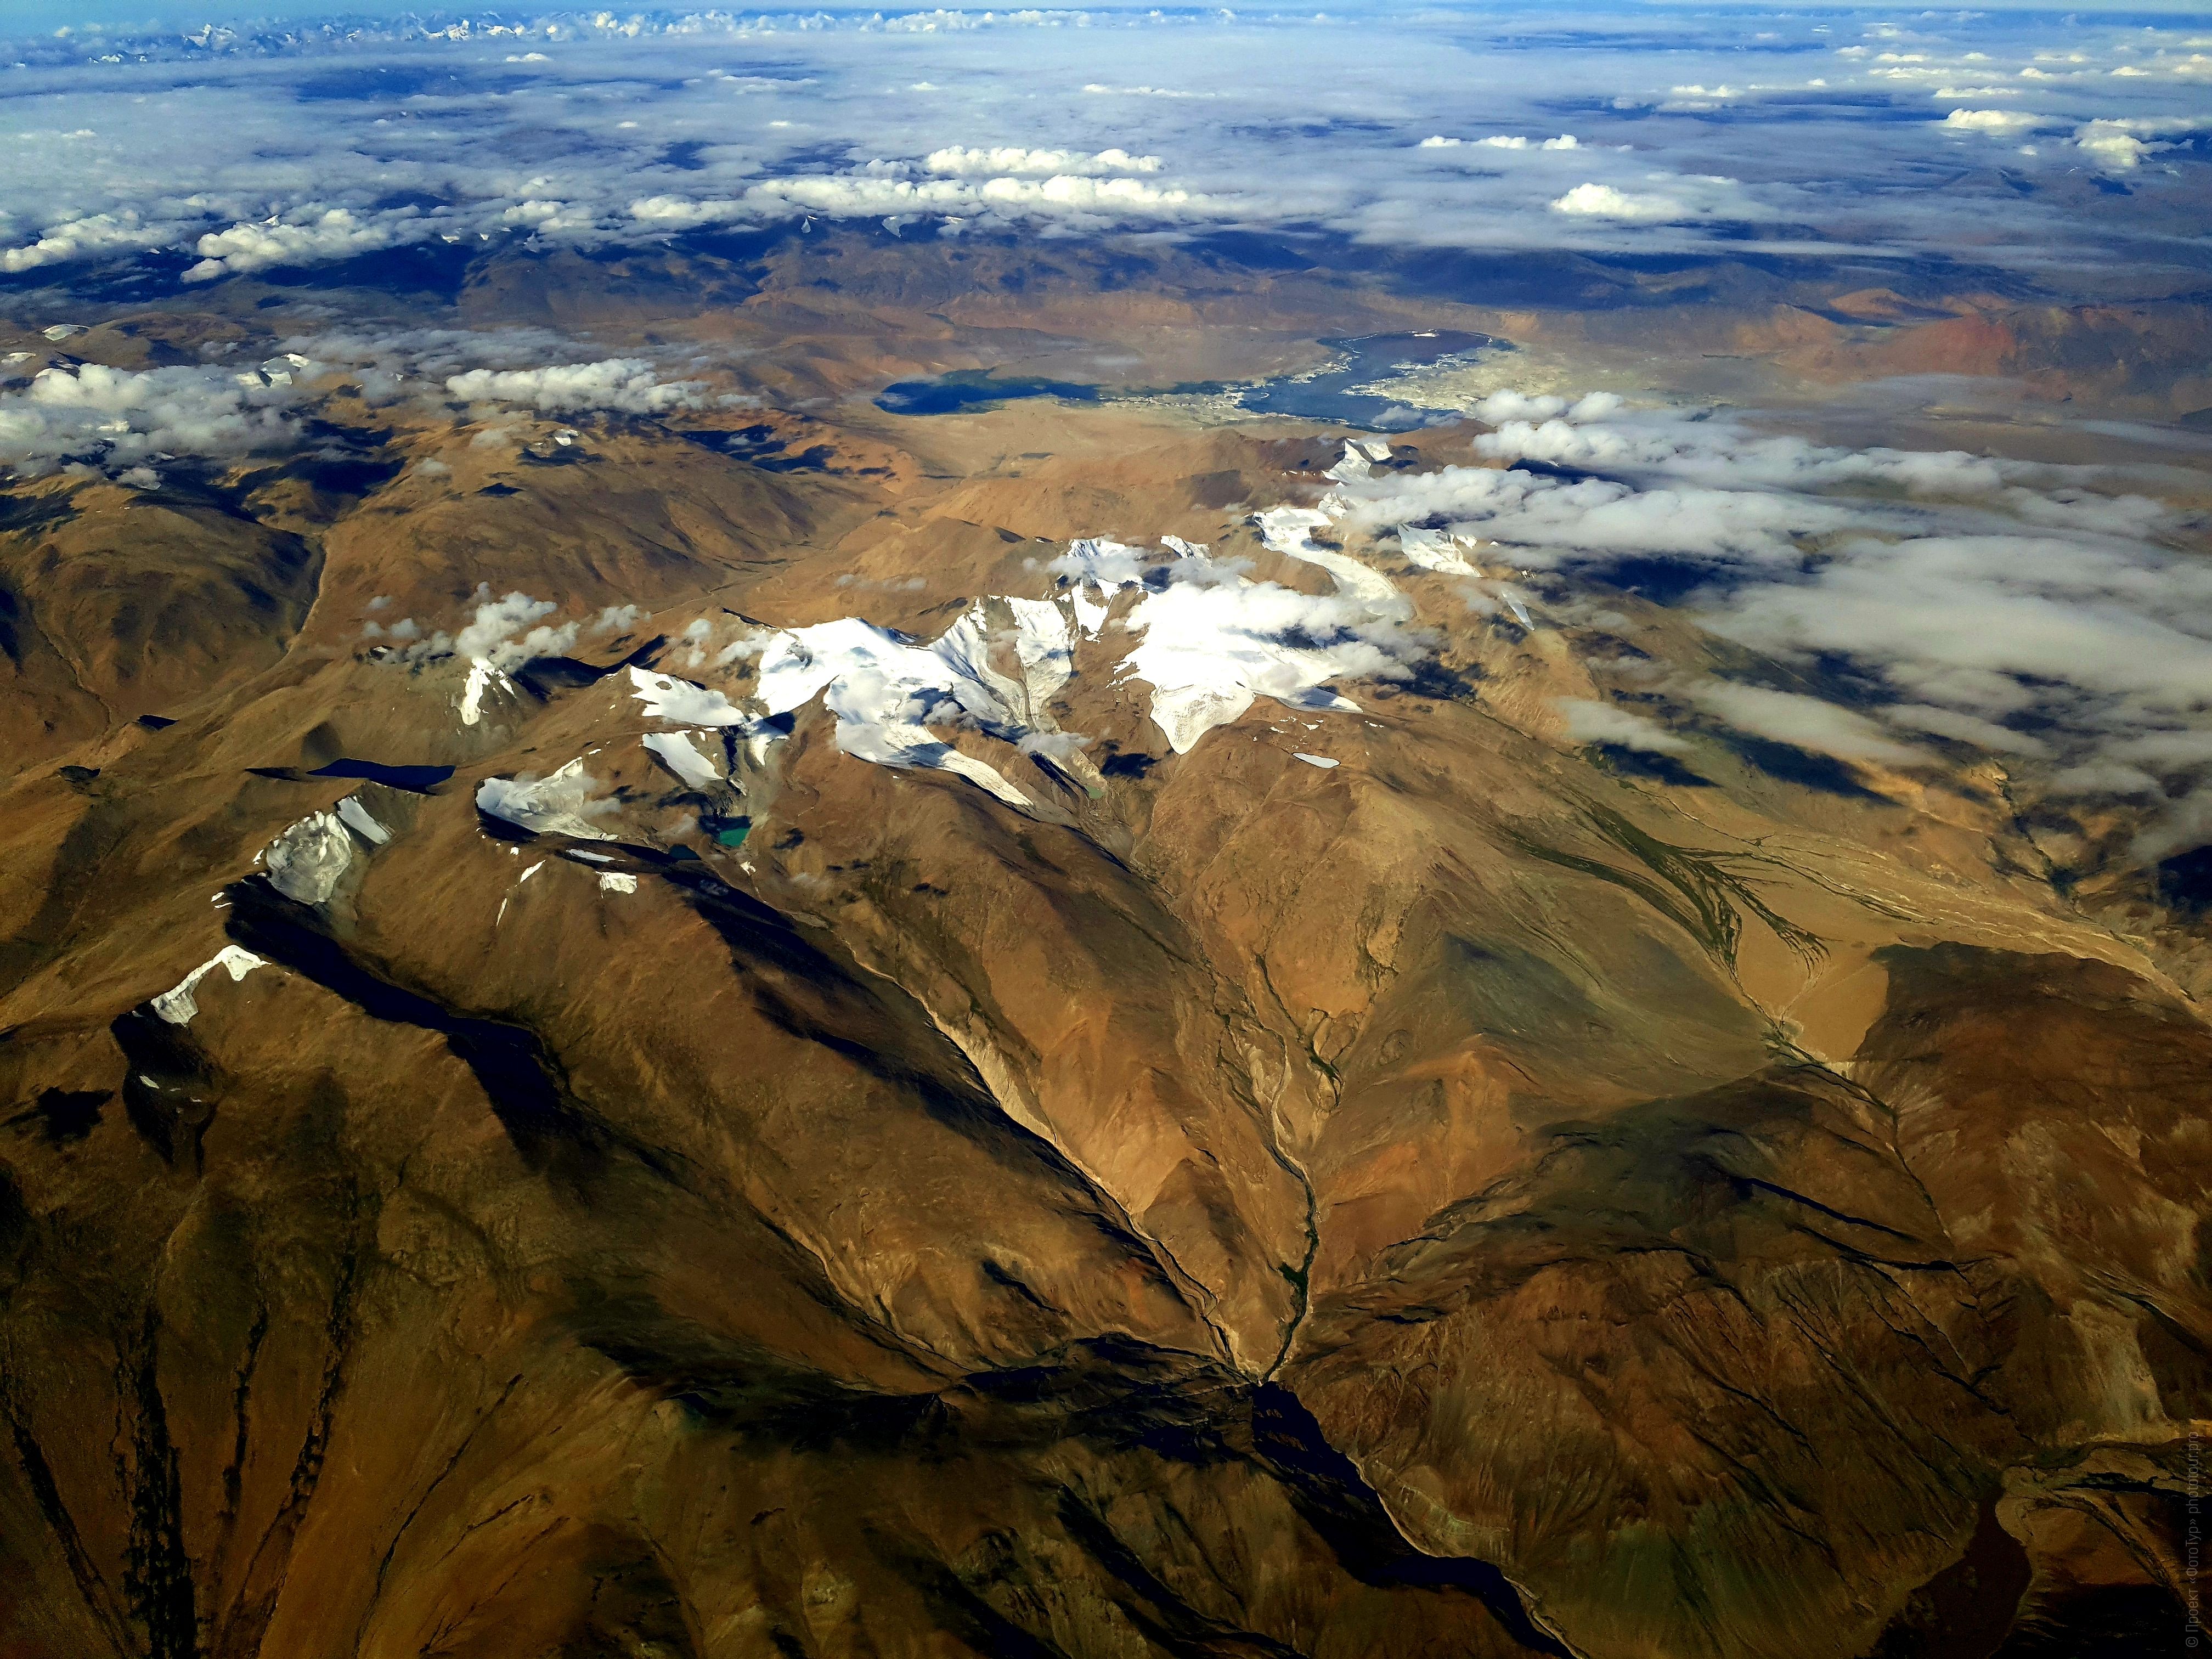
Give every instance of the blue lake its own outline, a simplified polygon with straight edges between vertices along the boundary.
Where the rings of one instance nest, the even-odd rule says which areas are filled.
[[[999,377],[987,371],[964,371],[933,379],[896,383],[877,396],[877,406],[894,414],[921,415],[954,413],[1021,398],[1051,398],[1073,402],[1096,403],[1150,396],[1200,393],[1231,396],[1251,411],[1388,430],[1420,425],[1425,412],[1355,389],[1397,371],[1431,364],[1446,357],[1505,344],[1486,336],[1465,331],[1439,331],[1324,339],[1319,343],[1341,356],[1340,365],[1316,374],[1245,385],[1207,381],[1160,388],[1119,388],[1038,378]]]

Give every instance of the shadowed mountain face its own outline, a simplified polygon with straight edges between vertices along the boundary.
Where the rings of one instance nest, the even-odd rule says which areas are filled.
[[[58,226],[0,256],[0,1654],[13,1659],[2115,1659],[2178,1650],[2189,1626],[2212,1397],[2212,933],[2204,847],[2212,799],[2199,130],[2134,82],[2195,82],[2175,41],[2112,38],[2131,114],[2059,113],[2059,76],[1801,21],[1728,48],[1826,67],[1763,103],[1677,64],[1649,98],[1531,25],[1496,50],[1545,63],[1586,135],[1431,132],[1425,64],[1339,67],[1361,107],[1263,116],[1144,45],[1177,13],[1068,58],[1070,107],[1223,138],[1218,177],[1118,147],[892,149],[875,106],[1072,51],[1036,20],[746,35],[709,65],[713,21],[521,37],[226,34],[144,50],[179,98],[308,53],[293,95],[374,161],[375,199],[330,151],[328,202],[240,220],[217,195]],[[1788,173],[1811,123],[1845,123],[1904,209],[1881,238]],[[432,130],[479,174],[543,166],[526,198],[454,202],[392,157]],[[1853,82],[1866,69],[1996,83],[1956,120]],[[1990,222],[1936,247],[1929,155]],[[1295,189],[1231,168],[1322,143],[1345,167]],[[2059,218],[2113,226],[2114,257],[2018,252]],[[1255,64],[1313,64],[1305,18],[1237,36]],[[561,127],[548,86],[667,131]],[[845,83],[881,45],[915,52],[890,93]],[[1674,65],[1686,22],[1616,48]],[[726,109],[821,112],[823,138]],[[25,45],[26,86],[76,47]]]

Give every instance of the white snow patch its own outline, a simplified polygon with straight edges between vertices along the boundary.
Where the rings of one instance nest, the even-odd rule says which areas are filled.
[[[1446,532],[1401,524],[1395,531],[1401,548],[1407,560],[1419,568],[1444,574],[1474,575],[1480,574],[1458,550],[1456,539]]]
[[[175,988],[152,999],[150,1006],[156,1015],[168,1024],[187,1025],[198,1012],[195,994],[197,987],[206,975],[219,968],[227,970],[233,983],[240,982],[254,969],[266,964],[264,957],[231,944],[189,973]]]
[[[1329,526],[1334,515],[1318,508],[1279,507],[1253,516],[1265,546],[1271,551],[1318,566],[1329,573],[1340,592],[1358,599],[1383,614],[1404,614],[1407,608],[1401,596],[1388,579],[1351,557],[1317,547],[1310,540],[1312,531]]]
[[[391,840],[391,831],[378,822],[356,796],[348,796],[338,803],[336,810],[341,819],[373,845],[380,846]]]
[[[478,657],[472,659],[464,690],[459,702],[459,710],[463,725],[472,726],[479,723],[482,715],[483,698],[487,690],[496,689],[510,696],[515,695],[515,684],[504,672],[493,665],[487,659]]]
[[[1253,582],[1232,568],[1189,555],[1164,568],[1170,580],[1158,591],[1146,590],[1124,623],[1142,642],[1125,659],[1119,672],[1153,686],[1152,715],[1176,754],[1188,752],[1206,732],[1238,719],[1259,696],[1268,696],[1292,708],[1357,712],[1357,705],[1325,687],[1331,678],[1397,675],[1419,647],[1399,625],[1408,607],[1393,586],[1348,559],[1341,562],[1368,582],[1348,583],[1340,575],[1338,593],[1315,597],[1273,583]],[[1143,569],[1116,543],[1079,542],[1051,567],[1064,579],[1106,591],[1143,584]],[[1313,509],[1277,508],[1267,528],[1285,542],[1303,542],[1305,530],[1328,519]]]
[[[1145,567],[1143,551],[1106,538],[1076,539],[1050,568],[1073,579],[1067,595],[1079,630],[1087,638],[1097,638],[1107,622],[1113,597],[1121,588],[1139,584]],[[1175,538],[1164,538],[1164,543],[1182,557],[1195,556],[1204,550]]]
[[[931,647],[920,645],[855,617],[779,633],[762,653],[757,692],[770,715],[800,708],[819,693],[836,724],[836,745],[846,754],[893,768],[927,768],[963,776],[1012,805],[1030,806],[1030,799],[992,767],[962,753],[928,731],[924,721],[971,725],[1018,740],[1023,726],[1012,704],[1029,702],[1028,690],[988,666],[988,641],[977,606]]]
[[[319,904],[327,901],[351,862],[352,847],[340,816],[331,812],[316,812],[294,824],[264,850],[263,860],[271,883],[279,892],[303,904]]]
[[[611,841],[617,837],[592,827],[583,814],[591,808],[595,781],[585,769],[580,756],[542,780],[487,778],[480,784],[475,799],[479,809],[504,821],[536,832],[565,835],[578,839]]]
[[[1015,654],[1023,672],[1027,705],[1024,712],[1032,726],[1042,722],[1048,702],[1073,676],[1073,629],[1068,612],[1054,601],[1014,598],[1006,600],[1017,630],[1014,643]]]
[[[637,890],[637,879],[635,873],[611,872],[601,872],[599,885],[601,891],[633,894]]]
[[[750,722],[745,713],[720,692],[675,677],[657,673],[633,665],[629,670],[634,696],[643,703],[645,715],[672,723],[698,726],[748,726]]]
[[[720,769],[692,743],[694,733],[684,732],[647,733],[641,740],[646,748],[664,761],[683,782],[699,787],[713,786],[723,781]]]
[[[1092,598],[1086,585],[1078,586],[1071,592],[1070,599],[1078,626],[1085,637],[1096,639],[1108,618],[1109,607],[1107,603]]]
[[[1332,769],[1339,766],[1340,762],[1334,759],[1302,751],[1294,751],[1294,757],[1314,766],[1325,769]]]
[[[1351,701],[1319,688],[1338,671],[1328,652],[1284,644],[1280,636],[1299,627],[1310,603],[1307,596],[1272,585],[1246,584],[1241,586],[1178,585],[1146,597],[1129,617],[1130,629],[1143,633],[1143,643],[1125,659],[1122,673],[1154,687],[1152,715],[1176,754],[1187,753],[1206,732],[1236,720],[1263,694],[1300,707],[1358,710]]]
[[[1338,483],[1351,483],[1370,477],[1372,471],[1371,462],[1364,447],[1348,440],[1344,442],[1341,458],[1322,475]]]

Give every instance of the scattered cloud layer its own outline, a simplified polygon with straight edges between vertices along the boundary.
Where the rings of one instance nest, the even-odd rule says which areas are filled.
[[[1133,156],[1120,149],[1110,149],[1091,155],[1053,149],[1026,149],[1018,147],[976,148],[956,145],[936,150],[925,158],[923,165],[932,173],[966,176],[1087,176],[1158,172],[1164,164],[1158,156]]]
[[[1468,7],[1372,9],[1356,17],[1226,11],[769,15],[580,13],[489,21],[77,34],[15,43],[10,167],[0,179],[0,277],[97,261],[144,258],[191,285],[402,248],[635,245],[696,229],[817,216],[890,220],[901,231],[1316,228],[1376,244],[1648,251],[1845,245],[1881,255],[1953,250],[1963,214],[1988,258],[2171,259],[2156,200],[2199,161],[2212,52],[2188,30],[2029,15],[1775,16],[1748,42],[1734,13],[1586,11],[1534,31],[1516,14]],[[2067,173],[2126,177],[2129,189],[2085,227],[2061,185]]]
[[[428,234],[433,226],[412,210],[363,216],[343,206],[318,210],[311,204],[288,219],[276,216],[255,224],[240,224],[199,237],[194,246],[202,258],[182,273],[185,283],[204,282],[226,274],[246,274],[276,267],[320,264],[385,249]]]
[[[185,366],[131,372],[87,362],[74,368],[43,369],[22,389],[0,392],[0,460],[23,474],[37,474],[68,461],[120,468],[182,456],[224,459],[288,446],[297,441],[300,427],[290,410],[295,390],[259,373]]]
[[[1578,744],[1614,746],[1660,754],[1679,754],[1687,751],[1692,745],[1655,720],[1619,705],[1593,699],[1565,697],[1554,700],[1566,723],[1569,734]]]
[[[553,331],[533,326],[482,329],[422,328],[333,330],[287,339],[290,380],[317,392],[346,387],[372,404],[386,405],[409,398],[431,405],[454,401],[549,415],[578,415],[596,411],[653,416],[701,408],[714,401],[708,383],[684,372],[708,367],[711,356],[699,352],[665,362],[636,356],[579,360],[589,345]],[[479,441],[511,442],[503,428],[479,434]]]
[[[538,658],[562,655],[574,649],[581,637],[621,633],[644,614],[634,606],[608,607],[594,617],[571,617],[551,622],[561,605],[517,590],[495,597],[489,587],[479,584],[471,619],[454,632],[438,628],[426,634],[411,617],[388,623],[373,618],[362,629],[362,638],[376,642],[386,660],[413,665],[459,659],[483,670],[503,673]]]
[[[1577,592],[1584,580],[1649,587],[1655,568],[1671,573],[1662,587],[1711,631],[1824,694],[1714,678],[1659,686],[1694,718],[1854,763],[1907,768],[1928,761],[1931,738],[1986,752],[2047,791],[2164,797],[2167,805],[2141,844],[2147,856],[2182,845],[2212,788],[2212,570],[2192,549],[2193,520],[2132,488],[2129,474],[1969,455],[1823,446],[1721,410],[1633,408],[1611,394],[1571,400],[1503,392],[1476,410],[1496,428],[1475,439],[1467,462],[1340,483],[1334,493],[1346,524],[1380,535],[1407,525],[1445,532],[1477,545],[1477,562],[1551,574]],[[1650,731],[1606,706],[1563,710],[1580,740],[1655,748]]]

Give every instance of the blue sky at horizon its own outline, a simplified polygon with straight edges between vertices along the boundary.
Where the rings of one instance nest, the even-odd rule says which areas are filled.
[[[349,15],[395,19],[410,14],[451,20],[473,16],[538,17],[569,8],[549,5],[440,6],[404,3],[403,0],[359,0],[337,5],[326,0],[265,0],[228,5],[198,0],[0,0],[0,33],[63,27],[195,25],[202,21],[309,21]],[[1984,15],[2008,13],[2071,13],[2101,18],[2198,18],[2212,27],[2212,8],[2184,0],[2008,0],[2008,4],[1978,9]],[[1900,17],[1924,15],[1931,9],[1875,0],[1821,0],[1821,3],[1793,7],[1758,0],[1620,0],[1614,6],[1579,8],[1583,12],[1734,9],[1799,15],[1881,13]],[[891,14],[933,9],[921,5],[793,4],[786,5],[615,6],[610,9],[623,15],[637,13],[822,11],[859,14],[878,10]],[[1249,3],[1237,9],[1253,14],[1322,9],[1340,16],[1419,9],[1493,9],[1467,5],[1419,6],[1364,0],[1336,0],[1334,4]],[[999,6],[996,10],[1139,11],[1152,9],[1152,0],[1029,0],[1021,7]],[[988,10],[988,6],[951,7],[945,9]],[[1956,16],[1958,9],[1938,9]]]

